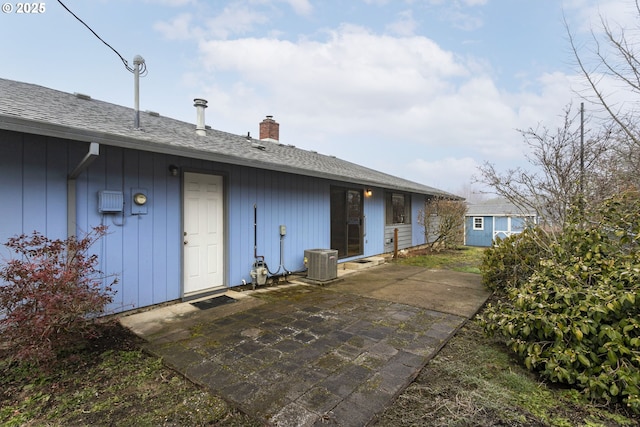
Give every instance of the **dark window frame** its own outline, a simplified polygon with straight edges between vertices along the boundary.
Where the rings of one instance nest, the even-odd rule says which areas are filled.
[[[395,192],[387,192],[385,198],[385,212],[386,210],[385,221],[386,225],[411,224],[412,217],[411,212],[411,195],[407,193]]]
[[[331,200],[330,204],[331,226],[330,236],[331,248],[338,250],[338,255],[339,259],[362,255],[364,254],[364,190],[359,188],[336,186],[331,186]]]

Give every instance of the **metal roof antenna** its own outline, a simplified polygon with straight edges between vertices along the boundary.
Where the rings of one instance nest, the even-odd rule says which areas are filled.
[[[141,69],[145,66],[145,61],[143,57],[139,55],[136,55],[133,60],[134,68],[134,124],[134,128],[139,131],[140,127],[140,123],[139,100],[139,80]]]

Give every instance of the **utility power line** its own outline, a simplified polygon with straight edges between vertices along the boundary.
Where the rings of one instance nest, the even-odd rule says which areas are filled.
[[[104,40],[87,24],[66,6],[61,0],[57,0],[60,5],[76,19],[86,27],[90,31],[104,44],[112,50],[121,60],[125,66],[128,71],[134,73],[135,69],[129,65],[128,61],[114,48],[108,43]],[[140,71],[140,75],[142,76],[146,75],[147,71],[146,63],[142,62]]]

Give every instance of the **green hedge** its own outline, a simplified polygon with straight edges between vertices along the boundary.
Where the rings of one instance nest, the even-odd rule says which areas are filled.
[[[521,233],[512,235],[504,239],[495,240],[490,248],[486,251],[480,268],[484,285],[494,291],[504,292],[514,287],[518,287],[527,282],[539,265],[540,258],[549,239],[545,233],[535,228],[527,228]]]
[[[498,333],[506,337],[507,345],[520,357],[526,366],[552,381],[571,385],[593,398],[622,402],[636,412],[640,412],[640,205],[636,197],[624,195],[604,203],[597,211],[590,214],[588,224],[576,217],[555,240],[539,252],[540,256],[538,264],[527,280],[516,284],[508,290],[504,301],[485,310],[480,320],[488,334]],[[519,258],[513,258],[515,263],[522,262],[524,271],[531,266],[530,262]],[[487,277],[500,274],[489,270]],[[505,268],[514,267],[506,263]]]

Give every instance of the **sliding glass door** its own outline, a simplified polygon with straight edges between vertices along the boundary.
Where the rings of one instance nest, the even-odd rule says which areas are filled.
[[[362,190],[333,187],[331,187],[331,248],[338,250],[339,259],[363,254],[363,194]]]

